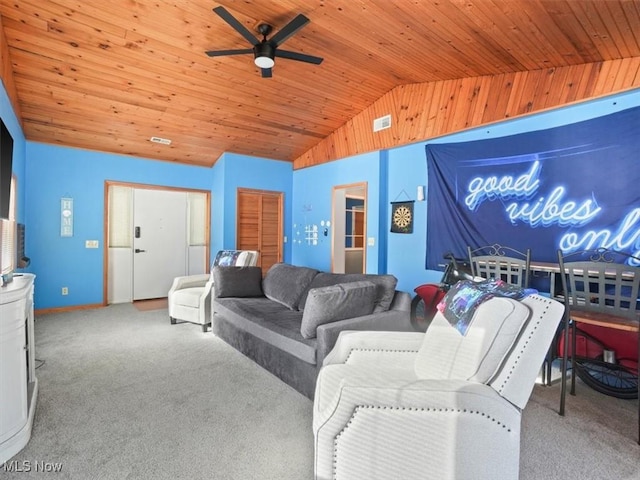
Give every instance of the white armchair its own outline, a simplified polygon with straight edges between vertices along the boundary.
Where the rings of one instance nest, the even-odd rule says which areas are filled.
[[[168,294],[168,306],[170,323],[175,325],[177,321],[183,321],[200,324],[204,333],[211,324],[211,300],[213,284],[213,278],[211,274],[201,274],[175,278]],[[216,266],[255,266],[258,259],[258,252],[245,250],[222,250],[217,253],[210,271]]]
[[[547,351],[564,312],[564,305],[539,295],[531,295],[520,301],[503,298],[491,298],[478,307],[464,336],[438,311],[427,333],[409,332],[342,332],[334,348],[326,358],[317,380],[313,414],[313,429],[315,440],[315,480],[438,479],[517,479],[519,474],[519,457],[521,412],[529,398]]]

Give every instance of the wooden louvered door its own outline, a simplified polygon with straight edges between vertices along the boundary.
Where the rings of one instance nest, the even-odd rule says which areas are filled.
[[[283,192],[245,189],[239,188],[237,192],[237,217],[236,248],[244,250],[255,250],[259,252],[258,264],[262,269],[263,276],[272,265],[282,261],[283,215]]]

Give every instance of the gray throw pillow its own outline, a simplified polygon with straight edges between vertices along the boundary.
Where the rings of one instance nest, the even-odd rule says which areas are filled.
[[[265,296],[270,299],[284,305],[293,310],[297,309],[298,303],[302,295],[307,289],[314,277],[317,275],[318,271],[311,268],[291,265],[283,263],[276,263],[269,269],[264,278],[262,286]]]
[[[335,321],[367,315],[373,313],[377,291],[376,285],[368,281],[353,282],[311,289],[308,294],[301,324],[301,333],[304,338],[316,338],[316,330],[319,325]]]
[[[394,275],[388,274],[353,274],[331,273],[320,272],[313,280],[307,289],[323,287],[337,284],[364,281],[368,281],[374,283],[377,288],[377,292],[374,310],[375,313],[388,311],[395,295],[395,288],[397,284],[397,279]],[[298,306],[299,311],[306,309],[307,292],[304,292]]]
[[[256,266],[245,266],[241,267],[231,266],[216,266],[213,270],[214,288],[214,296],[219,298],[230,297],[256,297],[263,296],[262,286],[261,288],[262,275],[261,268]]]

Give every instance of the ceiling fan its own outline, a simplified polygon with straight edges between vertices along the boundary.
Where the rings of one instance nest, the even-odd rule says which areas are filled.
[[[269,39],[267,37],[273,29],[271,25],[262,23],[256,28],[263,37],[262,41],[257,38],[222,6],[218,6],[212,10],[245,38],[254,47],[245,49],[222,50],[206,51],[207,55],[211,57],[254,53],[254,62],[261,70],[263,79],[272,77],[272,68],[275,63],[274,58],[278,57],[315,64],[319,64],[324,60],[322,58],[301,53],[279,49],[279,46],[309,22],[308,18],[302,14],[298,15]]]

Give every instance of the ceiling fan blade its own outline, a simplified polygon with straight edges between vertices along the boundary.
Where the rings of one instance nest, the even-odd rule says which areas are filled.
[[[260,41],[245,27],[222,6],[219,6],[212,9],[217,14],[224,20],[253,45],[260,43]]]
[[[208,51],[204,52],[210,57],[223,56],[237,55],[244,54],[253,53],[253,49],[237,49],[233,50],[228,50]]]
[[[310,20],[306,16],[299,14],[290,22],[281,29],[274,35],[269,40],[269,42],[277,47],[284,42],[301,28],[307,24]]]
[[[284,58],[315,64],[320,64],[323,60],[323,58],[309,55],[301,53],[284,50],[277,49],[274,56]]]
[[[262,68],[262,78],[271,78],[272,76],[272,68]]]

